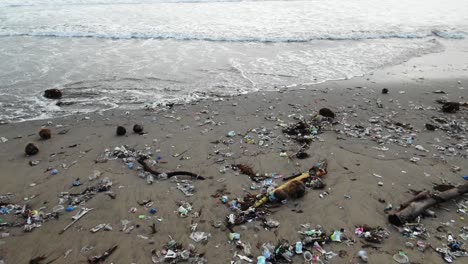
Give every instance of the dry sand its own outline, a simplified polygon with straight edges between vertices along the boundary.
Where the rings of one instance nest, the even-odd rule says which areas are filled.
[[[354,226],[363,224],[386,227],[391,233],[389,239],[378,245],[378,249],[368,248],[370,263],[395,263],[391,256],[403,248],[412,263],[442,263],[440,256],[430,249],[423,252],[403,246],[409,239],[399,234],[387,221],[383,199],[395,206],[411,197],[410,189],[432,189],[432,184],[445,179],[456,184],[464,182],[461,176],[468,175],[467,149],[457,149],[454,156],[445,155],[446,162],[442,161],[434,144],[443,146],[464,141],[446,137],[444,130],[428,131],[423,127],[434,115],[466,122],[468,110],[465,106],[456,114],[443,114],[435,100],[445,95],[431,93],[435,90],[444,90],[450,100],[465,101],[468,87],[467,62],[458,60],[459,66],[447,59],[467,54],[461,49],[414,59],[404,64],[351,80],[335,81],[294,90],[250,94],[213,101],[205,101],[148,111],[116,111],[99,114],[79,115],[56,119],[0,125],[0,135],[9,141],[0,145],[0,194],[14,193],[14,202],[49,212],[58,204],[60,192],[78,192],[95,183],[87,180],[94,170],[99,170],[113,181],[114,200],[100,192],[85,204],[87,208],[95,208],[63,234],[58,232],[69,223],[74,212],[62,214],[59,220],[51,220],[29,233],[23,232],[21,227],[5,227],[3,231],[11,235],[0,240],[0,257],[7,263],[28,263],[31,258],[46,255],[47,261],[58,258],[54,263],[85,263],[89,256],[100,254],[112,245],[118,245],[116,252],[109,257],[107,263],[151,263],[151,250],[161,250],[171,237],[186,246],[192,242],[199,253],[204,252],[209,263],[231,263],[236,247],[228,242],[229,229],[212,227],[211,221],[224,221],[231,210],[218,199],[210,197],[219,189],[225,187],[231,199],[244,196],[252,182],[248,177],[227,169],[224,174],[219,171],[224,166],[236,163],[247,163],[259,172],[289,175],[308,170],[317,160],[328,159],[328,175],[323,178],[329,195],[322,199],[318,196],[322,191],[308,189],[304,197],[274,209],[273,218],[282,224],[277,230],[265,230],[258,221],[233,228],[242,235],[240,240],[251,243],[254,259],[261,254],[257,246],[267,242],[275,243],[282,238],[294,243],[300,239],[301,224],[322,225],[327,232],[344,227],[348,236],[357,239],[357,243],[349,247],[344,244],[333,243],[322,246],[328,251],[347,250],[348,257],[335,257],[328,263],[359,263],[355,256],[365,242],[354,236]],[[192,171],[206,177],[205,181],[195,181],[196,191],[192,197],[185,197],[172,181],[157,181],[150,186],[120,160],[110,160],[104,164],[94,162],[104,151],[121,145],[150,150],[168,163],[160,164],[160,170],[167,171],[178,169]],[[295,117],[311,115],[323,107],[335,110],[337,124],[329,131],[324,131],[307,151],[312,157],[302,160],[279,157],[282,149],[293,155],[300,147],[282,134],[279,124],[296,122]],[[382,120],[390,115],[392,121],[412,124],[415,136],[413,145],[384,144],[388,151],[375,149],[382,146],[371,140],[348,137],[335,131],[343,128],[343,122],[370,127],[369,118],[377,116]],[[446,203],[448,211],[436,209],[437,218],[422,219],[433,237],[428,241],[437,247],[445,243],[434,238],[435,234],[444,235],[434,230],[440,223],[454,220],[454,224],[446,229],[456,234],[465,223],[456,212],[455,203]],[[209,143],[218,140],[228,140],[227,133],[232,130],[242,134],[254,128],[272,131],[268,147],[244,143],[242,136],[233,137],[234,144],[226,145]],[[195,212],[201,210],[201,217],[178,217],[176,201],[192,201]],[[191,221],[198,222],[198,230],[212,233],[207,243],[196,243],[189,238]],[[33,141],[41,150],[36,156],[25,157],[24,146]],[[122,218],[140,226],[127,235],[120,231]],[[136,201],[152,199],[158,212],[153,216]],[[52,139],[43,142],[36,133],[43,126],[53,129]],[[110,223],[114,230],[92,234],[89,230],[100,223]],[[144,124],[146,135],[137,135],[130,131],[135,122]],[[127,128],[127,136],[117,137],[114,131],[119,124]],[[84,185],[72,188],[72,181],[79,177]],[[151,236],[149,226],[154,222],[159,232]],[[216,152],[233,154],[220,163],[216,163],[222,156]],[[428,153],[416,150],[414,145],[421,145],[428,149]],[[59,174],[52,176],[47,168],[58,168]],[[12,215],[0,215],[6,222],[15,219]],[[29,160],[41,160],[37,166],[28,166]],[[283,122],[265,120],[267,116],[275,116]],[[296,256],[293,263],[303,263],[303,256]],[[421,160],[415,164],[408,160],[416,155]],[[461,171],[452,173],[451,166],[461,166]],[[82,252],[82,247],[94,247],[90,252]],[[381,94],[382,88],[389,88],[388,95]],[[139,210],[135,213],[128,213],[133,206]],[[258,144],[258,134],[250,133]],[[68,128],[68,133],[62,135],[57,133]],[[140,221],[139,215],[152,216]],[[213,120],[215,124],[204,124],[205,120]],[[183,158],[173,156],[184,151]],[[384,108],[376,107],[380,99]],[[384,129],[382,135],[393,134]],[[68,258],[62,257],[71,248]],[[146,241],[138,234],[151,238]],[[26,202],[24,197],[34,197]]]

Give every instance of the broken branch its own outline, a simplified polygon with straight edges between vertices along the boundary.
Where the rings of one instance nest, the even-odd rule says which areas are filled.
[[[410,200],[406,202],[401,205],[399,210],[389,215],[388,218],[389,222],[397,226],[400,226],[406,223],[411,221],[428,209],[428,208],[443,202],[453,199],[462,195],[468,192],[468,183],[458,186],[440,193],[421,192]]]

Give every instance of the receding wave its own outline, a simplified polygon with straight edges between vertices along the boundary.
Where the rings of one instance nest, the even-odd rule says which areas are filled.
[[[133,0],[135,1],[129,0],[70,0],[33,0],[25,1],[11,0],[7,0],[0,2],[0,6],[7,7],[14,7],[37,6],[60,6],[83,5],[109,5],[148,4],[171,3],[205,3],[228,2],[240,2],[244,0]]]
[[[127,33],[129,34],[106,34],[86,32],[5,32],[0,32],[0,37],[11,37],[20,36],[43,37],[74,38],[87,38],[120,39],[124,40],[133,39],[154,39],[165,40],[169,39],[185,41],[195,41],[230,42],[248,42],[271,43],[283,43],[294,42],[292,43],[308,42],[316,40],[331,40],[335,41],[344,40],[361,40],[384,39],[420,39],[430,37],[437,37],[445,39],[467,39],[468,33],[463,31],[431,30],[433,31],[409,32],[381,32],[357,33],[334,35],[328,35],[304,37],[226,37],[191,35],[173,34]]]

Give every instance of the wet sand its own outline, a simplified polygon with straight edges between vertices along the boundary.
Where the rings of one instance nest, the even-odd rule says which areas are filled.
[[[443,130],[429,131],[423,126],[437,116],[466,123],[468,107],[463,107],[455,114],[442,113],[436,100],[444,96],[453,101],[466,101],[468,78],[462,78],[468,67],[462,60],[454,69],[446,58],[455,55],[448,52],[415,59],[401,65],[382,70],[370,75],[343,81],[336,81],[279,92],[257,93],[150,110],[118,111],[2,125],[0,135],[9,141],[0,144],[0,194],[12,193],[16,204],[29,204],[32,209],[49,212],[58,204],[60,192],[79,192],[98,182],[87,179],[96,169],[112,180],[115,200],[104,193],[98,193],[84,205],[94,209],[60,236],[58,232],[69,223],[75,212],[63,212],[58,220],[51,220],[29,233],[23,232],[21,227],[5,227],[2,231],[11,235],[0,240],[0,257],[7,263],[27,263],[32,258],[45,254],[47,261],[58,258],[54,263],[86,263],[87,257],[100,254],[115,244],[118,248],[105,263],[151,263],[152,250],[160,251],[169,240],[175,239],[186,248],[193,243],[198,253],[204,252],[208,263],[230,263],[235,252],[244,253],[228,240],[229,229],[212,227],[212,221],[224,221],[231,210],[218,199],[212,197],[218,189],[226,188],[230,200],[258,191],[249,188],[252,183],[249,177],[223,167],[239,163],[249,164],[257,172],[287,176],[306,171],[316,162],[323,159],[329,161],[328,174],[323,178],[328,196],[318,197],[324,191],[308,189],[305,196],[274,209],[271,217],[281,223],[278,229],[266,230],[259,221],[234,227],[243,242],[251,243],[254,262],[261,253],[256,245],[286,239],[292,244],[300,240],[301,224],[322,225],[327,232],[344,228],[347,236],[358,240],[352,247],[340,242],[322,245],[328,251],[346,250],[348,254],[343,258],[336,256],[328,263],[360,263],[355,257],[365,242],[354,235],[355,225],[383,226],[391,232],[390,238],[377,245],[378,249],[367,248],[370,263],[395,263],[391,256],[402,248],[413,263],[441,263],[443,259],[431,249],[421,252],[404,246],[409,239],[398,233],[388,222],[381,199],[396,206],[412,197],[410,190],[432,189],[432,183],[441,183],[442,179],[458,184],[465,182],[461,176],[468,175],[467,149],[457,149],[453,152],[441,154],[435,145],[446,147],[466,142],[466,130],[460,133],[465,139],[449,138]],[[94,163],[105,151],[122,145],[153,152],[152,158],[161,157],[160,171],[186,170],[202,175],[207,179],[192,182],[197,189],[192,197],[186,197],[171,180],[155,181],[151,186],[138,176],[137,168],[130,169],[120,160],[109,160],[104,163]],[[281,124],[296,123],[298,117],[310,118],[323,106],[336,112],[336,124],[320,134],[307,151],[310,157],[302,160],[280,156],[282,150],[293,156],[301,146],[283,135]],[[385,125],[384,119],[412,125],[413,143],[406,146],[389,142],[379,144],[369,136],[365,138],[354,138],[343,133],[346,124],[375,128],[369,119],[377,119],[379,125]],[[445,243],[434,237],[441,222],[454,221],[448,230],[455,234],[467,223],[456,212],[455,203],[447,203],[443,206],[450,211],[435,209],[438,218],[426,218],[422,220],[432,236],[428,241],[437,247]],[[190,201],[201,216],[181,218],[177,212],[179,201]],[[207,243],[196,243],[189,238],[191,222],[198,223],[198,231],[212,233]],[[269,131],[267,145],[259,146],[259,133],[249,132],[256,144],[250,144],[241,136],[254,129]],[[34,142],[41,150],[36,156],[24,156],[24,145]],[[120,231],[123,218],[140,227],[127,234]],[[37,133],[41,127],[52,128],[51,140],[40,140]],[[90,229],[101,223],[109,223],[114,229],[91,234]],[[137,201],[152,199],[157,212],[153,215]],[[134,134],[131,130],[136,122],[144,126],[145,135]],[[127,127],[127,136],[117,137],[114,131],[118,125]],[[396,142],[402,136],[383,128],[382,135],[395,135]],[[5,222],[23,218],[10,215],[0,215]],[[156,223],[157,234],[150,234],[151,223]],[[232,145],[212,142],[233,139]],[[293,263],[303,263],[303,256],[296,256]],[[415,145],[421,145],[430,152],[417,151]],[[84,185],[71,187],[77,177]],[[41,160],[37,166],[29,166],[28,161]],[[58,168],[58,175],[52,175],[48,168]],[[228,131],[236,131],[237,137],[227,137]],[[443,90],[447,94],[434,94],[434,90]],[[413,157],[421,158],[415,164],[409,160]],[[388,88],[389,94],[381,94],[382,88]],[[461,171],[453,172],[452,166],[459,166]],[[137,207],[137,213],[129,213],[131,207]],[[89,251],[83,251],[83,247],[94,247]],[[139,219],[139,215],[146,215],[147,219]],[[62,256],[71,249],[66,259]]]

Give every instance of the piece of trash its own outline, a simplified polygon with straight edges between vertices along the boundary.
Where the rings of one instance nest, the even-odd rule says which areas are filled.
[[[403,264],[409,263],[409,259],[403,251],[401,251],[398,253],[393,255],[393,259],[398,263]]]
[[[415,247],[413,243],[408,241],[404,243],[406,244],[405,245],[406,247],[411,249]]]
[[[319,252],[319,253],[324,254],[327,252],[319,245],[317,241],[315,241],[313,245],[313,248]]]
[[[382,147],[372,147],[375,149],[383,151],[388,151],[389,149],[389,148],[384,146]]]
[[[101,176],[101,172],[97,170],[94,170],[93,173],[93,175],[91,175],[87,178],[91,181],[94,180],[100,177]]]
[[[191,205],[189,203],[185,202],[183,202],[182,205],[179,206],[178,211],[179,215],[182,217],[187,217],[189,213],[192,209]]]
[[[303,245],[301,241],[297,241],[299,242],[296,242],[295,250],[296,254],[301,254],[304,252],[302,251]]]
[[[63,258],[67,258],[69,254],[74,250],[70,249],[68,250],[64,253],[64,254]]]
[[[196,242],[204,241],[208,240],[208,238],[212,236],[210,235],[212,234],[208,233],[198,231],[196,232],[192,232],[190,236],[190,238]]]
[[[235,137],[236,136],[236,132],[234,131],[229,131],[227,134],[228,137]]]
[[[1,143],[5,143],[9,140],[8,139],[4,137],[0,137],[0,138]]]
[[[72,217],[73,221],[59,232],[59,234],[61,234],[63,233],[80,219],[90,211],[94,209],[92,208],[86,208],[84,207],[80,209],[80,210],[76,215]]]
[[[64,206],[60,205],[56,205],[58,206],[54,206],[52,210],[52,212],[57,213],[58,213],[64,210],[65,209]]]
[[[33,160],[29,161],[29,163],[30,166],[35,166],[39,164],[41,162],[38,160]]]
[[[430,151],[426,149],[421,145],[416,145],[415,148],[416,149],[420,151],[427,152],[428,152]]]
[[[368,261],[368,255],[366,251],[365,250],[361,250],[358,252],[358,256],[363,262],[367,263]]]
[[[257,257],[257,264],[266,264],[266,258],[264,256],[261,256]]]
[[[335,242],[341,242],[341,238],[342,234],[344,231],[342,228],[340,231],[337,230],[333,232],[333,233],[330,237],[331,240]]]
[[[95,233],[99,231],[105,227],[107,225],[105,224],[100,224],[96,226],[90,230],[92,233]]]
[[[381,181],[379,181],[378,184],[378,186],[383,186],[385,184]]]
[[[185,194],[185,196],[193,196],[193,192],[195,191],[195,186],[187,183],[183,184],[177,183],[177,188]]]
[[[387,212],[393,209],[393,205],[391,204],[387,204],[385,208],[384,207],[384,212]]]
[[[238,233],[230,233],[228,237],[230,241],[239,240],[240,240],[240,234]]]
[[[73,180],[72,186],[76,187],[82,185],[79,178],[77,178],[74,182]]]
[[[250,263],[254,262],[253,261],[253,260],[245,256],[237,254],[237,257],[242,260],[244,260]]]
[[[326,191],[321,193],[320,192],[319,196],[322,200],[323,199],[330,194]]]
[[[270,218],[268,220],[267,218],[264,222],[264,225],[270,228],[276,228],[280,226],[280,225],[279,221],[274,220]]]

